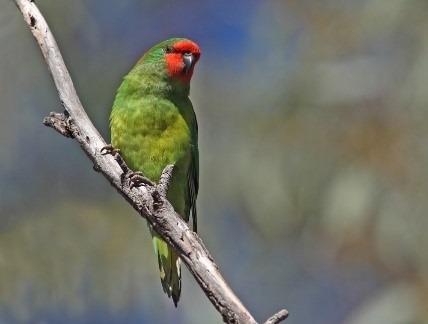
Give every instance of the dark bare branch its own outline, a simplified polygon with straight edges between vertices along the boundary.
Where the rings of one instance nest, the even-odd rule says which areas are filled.
[[[35,4],[30,0],[15,0],[25,20],[38,43],[58,91],[60,101],[65,109],[65,113],[53,113],[44,120],[44,124],[55,129],[64,136],[75,138],[94,165],[94,169],[103,174],[110,183],[130,204],[177,252],[209,299],[222,316],[224,321],[230,323],[257,323],[222,277],[217,266],[200,239],[174,211],[171,205],[165,198],[168,182],[173,170],[172,166],[168,166],[164,171],[163,178],[159,186],[146,185],[136,188],[131,187],[125,177],[131,172],[117,151],[112,154],[103,154],[102,149],[107,145],[97,130],[93,125],[82,106],[55,40],[45,20]],[[276,316],[277,320],[269,323],[276,323],[285,317]]]

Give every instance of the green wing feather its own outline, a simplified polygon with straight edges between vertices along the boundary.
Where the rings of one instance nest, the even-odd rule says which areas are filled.
[[[197,214],[196,201],[199,188],[199,154],[197,142],[198,136],[198,128],[195,117],[195,125],[193,130],[196,134],[191,138],[195,138],[195,142],[192,148],[192,156],[188,176],[188,187],[190,210],[193,221],[193,231],[197,232]]]

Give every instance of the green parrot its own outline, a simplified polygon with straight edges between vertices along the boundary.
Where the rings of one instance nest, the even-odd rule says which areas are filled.
[[[119,150],[120,154],[131,170],[143,173],[145,177],[154,182],[158,182],[164,168],[171,163],[175,166],[166,197],[179,215],[188,222],[192,214],[193,230],[197,229],[196,201],[198,190],[199,165],[198,148],[198,129],[196,117],[189,97],[190,83],[196,62],[200,59],[200,50],[197,44],[185,38],[172,38],[156,45],[147,51],[124,79],[117,92],[110,117],[111,139],[112,146]],[[176,307],[181,293],[181,261],[173,249],[150,227],[154,249],[158,259],[161,283],[164,291],[173,301]]]

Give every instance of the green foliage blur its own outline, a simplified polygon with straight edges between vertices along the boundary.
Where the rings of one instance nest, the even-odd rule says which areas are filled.
[[[182,1],[58,1],[38,0],[38,4],[53,31],[88,114],[109,143],[108,117],[117,86],[145,49],[171,36],[185,36],[199,43],[203,52],[192,82],[191,96],[199,121],[201,180],[199,200],[199,232],[228,282],[259,322],[285,306],[291,314],[285,323],[428,323],[428,107],[428,1],[295,0],[214,2]],[[62,109],[38,47],[12,0],[0,1],[0,323],[218,323],[222,320],[185,269],[182,296],[177,310],[162,291],[157,266],[146,225],[101,176],[92,170],[92,165],[75,142],[62,137],[40,123],[50,112]]]

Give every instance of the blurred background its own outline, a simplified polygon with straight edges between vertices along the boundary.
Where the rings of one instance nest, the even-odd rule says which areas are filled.
[[[118,85],[145,50],[171,36],[183,36],[198,42],[203,52],[192,82],[191,96],[199,121],[201,181],[198,203],[200,235],[218,263],[225,278],[259,322],[284,307],[292,314],[285,323],[428,323],[428,124],[428,1],[381,0],[197,1],[158,1],[40,0],[36,1],[54,33],[82,101],[93,122],[109,143],[108,116]],[[100,175],[92,171],[92,165],[76,143],[43,126],[41,120],[51,112],[63,110],[39,49],[12,0],[0,1],[0,323],[221,323],[221,318],[185,268],[182,295],[178,308],[163,294],[146,224]]]

